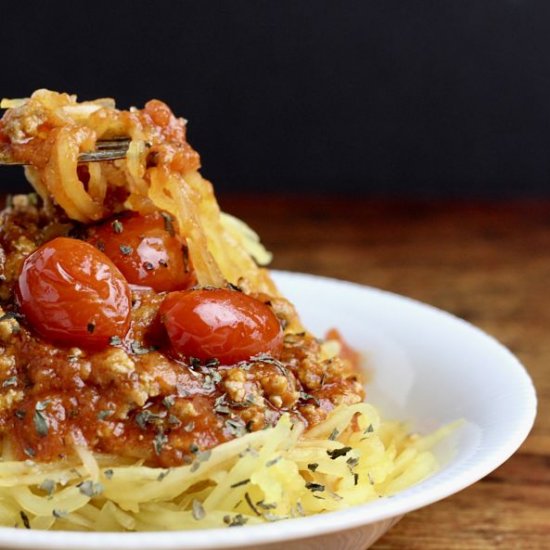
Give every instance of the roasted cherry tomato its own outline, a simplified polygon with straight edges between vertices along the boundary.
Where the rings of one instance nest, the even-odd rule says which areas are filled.
[[[97,348],[106,346],[112,336],[124,337],[128,330],[130,321],[131,297],[128,284],[119,270],[107,257],[90,244],[75,239],[59,237],[43,245],[25,260],[18,282],[16,291],[21,311],[37,333],[49,341],[61,344]]]
[[[278,354],[282,345],[282,331],[278,319],[269,307],[261,301],[237,291],[222,289],[197,289],[170,293],[165,299],[160,308],[160,318],[165,327],[174,350],[179,354],[186,357],[195,357],[203,360],[213,358],[219,359],[222,364],[230,364],[247,359],[260,353]]]
[[[188,258],[186,246],[177,235],[171,217],[167,214],[156,213],[144,216],[134,213],[126,213],[89,230],[89,241],[106,254],[121,271],[129,283],[149,287],[158,292],[187,289],[195,284],[195,278]]]

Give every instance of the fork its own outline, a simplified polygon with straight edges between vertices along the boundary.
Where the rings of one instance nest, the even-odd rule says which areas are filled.
[[[125,158],[130,141],[130,139],[125,137],[115,138],[109,140],[98,140],[94,151],[82,153],[78,156],[78,163],[97,162],[115,160]],[[11,157],[7,151],[3,150],[0,144],[0,166],[5,165],[24,165],[25,163],[16,161]]]

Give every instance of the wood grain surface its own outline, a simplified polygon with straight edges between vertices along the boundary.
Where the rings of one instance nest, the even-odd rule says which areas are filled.
[[[357,200],[268,197],[221,197],[222,208],[243,218],[259,232],[264,242],[275,254],[273,267],[346,279],[403,294],[449,311],[471,322],[497,338],[519,357],[533,378],[539,397],[538,417],[533,431],[517,453],[501,467],[478,483],[449,498],[408,515],[374,545],[374,549],[482,549],[495,548],[542,549],[550,546],[550,203],[392,202]]]

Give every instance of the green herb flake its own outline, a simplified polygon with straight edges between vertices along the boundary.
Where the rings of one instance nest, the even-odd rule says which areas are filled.
[[[47,436],[49,427],[47,420],[43,412],[48,405],[48,401],[40,402],[40,401],[35,404],[35,410],[33,420],[36,432],[41,437]]]
[[[206,515],[206,512],[202,504],[199,500],[195,499],[193,499],[192,504],[192,515],[195,520],[198,521],[202,520]]]
[[[94,483],[92,480],[88,480],[76,485],[79,489],[80,493],[91,498],[99,495],[103,493],[104,488],[102,484],[98,482]]]
[[[300,501],[299,500],[296,504],[295,511],[296,511],[296,515],[300,517],[305,517],[305,515],[306,515],[303,507]]]
[[[215,412],[218,412],[216,413],[226,415],[230,414],[231,411],[228,406],[224,405],[219,405],[215,407]]]
[[[209,460],[211,454],[211,450],[202,451],[196,450],[191,450],[195,455],[195,460],[192,465],[190,470],[193,472],[197,471],[201,464]]]
[[[169,213],[165,212],[161,212],[161,216],[163,217],[165,230],[172,236],[176,235],[175,234],[172,216]]]
[[[372,433],[374,432],[374,428],[372,424],[369,424],[369,425],[365,430],[363,433],[363,434]]]
[[[167,409],[170,409],[175,404],[175,400],[174,396],[167,396],[163,398],[162,402],[163,406]]]
[[[189,433],[193,431],[195,428],[195,422],[193,421],[191,421],[185,425],[183,429],[187,432]]]
[[[112,410],[102,410],[97,413],[97,417],[98,419],[103,421],[114,414],[114,411]]]
[[[310,472],[315,472],[317,469],[319,465],[318,463],[309,463],[307,466],[308,470],[312,471]]]
[[[154,449],[156,454],[159,455],[162,451],[162,450],[168,441],[168,436],[161,431],[159,431],[155,436],[153,443]]]
[[[36,451],[31,447],[25,447],[24,450],[25,455],[26,455],[31,458],[34,458],[36,455]]]
[[[328,439],[333,441],[336,440],[339,434],[339,430],[336,428],[334,428],[334,429],[329,436],[329,438]]]
[[[53,509],[52,512],[53,517],[58,518],[56,519],[62,518],[68,515],[68,511],[64,510]]]
[[[220,396],[214,401],[214,410],[219,414],[230,414],[230,410],[226,403],[226,395],[225,393]]]
[[[122,244],[119,246],[120,252],[124,255],[129,255],[133,252],[133,248],[132,247],[127,245]]]
[[[211,375],[213,380],[215,384],[219,384],[222,380],[222,377],[220,373],[216,370],[214,370]]]
[[[266,467],[270,467],[278,463],[282,458],[282,456],[278,456],[266,462],[265,465]]]
[[[357,473],[353,473],[354,481],[354,485],[357,486],[358,484],[359,478],[359,474]]]
[[[162,421],[162,417],[158,414],[156,414],[146,409],[139,412],[135,415],[135,421],[142,430],[146,430],[149,424],[158,424]]]
[[[103,473],[106,479],[111,480],[114,474],[114,472],[112,469],[108,469],[103,472]]]
[[[20,511],[20,516],[24,526],[27,529],[31,529],[30,523],[29,519],[27,515],[24,511]]]
[[[215,384],[213,378],[210,374],[206,374],[204,378],[202,386],[204,390],[208,392],[212,392],[215,388]]]
[[[258,501],[255,505],[264,510],[272,510],[277,508],[277,504],[273,503],[266,503],[262,500]]]
[[[235,437],[240,437],[248,433],[245,424],[240,420],[229,419],[225,421],[225,426],[231,435]]]
[[[242,458],[245,456],[249,455],[255,458],[257,458],[259,455],[258,451],[250,446],[249,447],[248,445],[246,449],[239,453],[239,457]]]
[[[54,493],[56,487],[56,483],[54,480],[50,479],[46,479],[40,484],[39,488],[44,491],[50,496]]]
[[[201,362],[199,358],[194,357],[190,357],[189,360],[189,364],[192,369],[199,369],[201,366]]]
[[[325,490],[325,486],[321,484],[313,482],[307,482],[306,484],[306,488],[312,492],[322,492]]]
[[[329,457],[333,460],[334,460],[342,456],[346,456],[348,452],[352,450],[352,448],[348,446],[346,447],[338,448],[326,451]]]
[[[224,523],[229,527],[242,526],[246,524],[248,520],[249,519],[245,518],[242,514],[238,514],[233,517],[233,518],[229,515],[225,515],[223,518]]]
[[[243,480],[242,480],[230,485],[230,488],[235,488],[246,485],[247,484],[250,482],[250,478],[248,478]]]
[[[168,469],[163,471],[158,475],[157,480],[157,481],[161,481],[164,479],[171,473],[172,469],[170,468]]]
[[[117,219],[113,221],[111,225],[114,232],[114,233],[119,234],[123,232],[123,225],[120,221],[120,220]]]
[[[15,410],[14,414],[17,418],[21,420],[25,418],[26,414],[26,411],[24,410],[18,409],[16,410]]]
[[[251,509],[257,516],[261,516],[260,512],[257,509],[254,505],[250,496],[248,492],[245,492],[245,499],[247,503]]]

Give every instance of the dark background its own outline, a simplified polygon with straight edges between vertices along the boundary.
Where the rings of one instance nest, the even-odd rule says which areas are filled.
[[[189,140],[202,155],[203,173],[223,191],[281,191],[401,197],[550,197],[550,2],[544,0],[336,1],[117,1],[105,2],[10,2],[2,6],[0,37],[0,95],[22,97],[40,86],[77,93],[81,99],[113,95],[121,107],[140,106],[151,97],[162,98],[189,121]],[[0,184],[5,191],[23,188],[21,170],[1,169]]]

